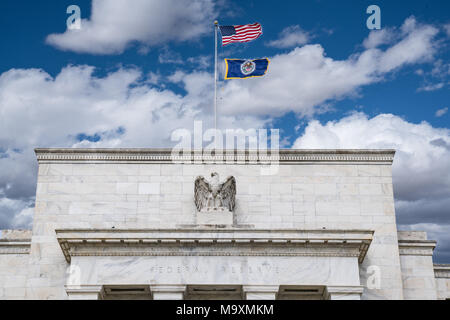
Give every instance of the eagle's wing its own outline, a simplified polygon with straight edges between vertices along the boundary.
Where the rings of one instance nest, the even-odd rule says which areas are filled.
[[[229,211],[234,211],[235,206],[236,186],[236,182],[235,177],[231,176],[227,178],[227,179],[220,187],[220,194],[222,198],[223,204],[223,205],[229,209]]]
[[[207,198],[211,191],[210,185],[209,184],[203,176],[196,177],[195,184],[194,197],[196,206],[198,211],[200,211],[206,206]]]

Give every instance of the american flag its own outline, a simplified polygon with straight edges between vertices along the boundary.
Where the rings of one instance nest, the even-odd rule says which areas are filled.
[[[262,27],[258,22],[253,24],[242,25],[228,26],[219,26],[222,36],[222,45],[224,46],[231,43],[236,42],[248,42],[257,38],[262,34]]]

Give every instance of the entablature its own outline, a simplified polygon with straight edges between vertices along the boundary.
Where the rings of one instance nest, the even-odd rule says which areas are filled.
[[[359,262],[363,261],[373,237],[373,231],[367,230],[314,230],[280,229],[273,230],[261,229],[243,229],[230,227],[221,229],[203,228],[177,229],[110,229],[106,230],[96,229],[64,229],[56,230],[57,239],[68,262],[75,256],[308,256],[357,257]]]
[[[0,239],[0,255],[5,254],[29,254],[30,252],[31,240],[27,239],[22,239],[6,240],[2,239],[1,241]]]

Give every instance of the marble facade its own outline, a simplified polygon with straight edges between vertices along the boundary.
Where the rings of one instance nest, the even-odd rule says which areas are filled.
[[[174,159],[168,149],[36,149],[39,166],[33,231],[3,231],[0,238],[0,299],[446,299],[450,298],[450,267],[446,265],[433,265],[432,254],[437,242],[428,240],[424,232],[397,232],[391,170],[394,154],[393,150],[280,150],[278,157],[266,157],[237,152],[223,164],[221,157],[182,157]],[[233,213],[197,213],[193,198],[195,177],[212,173],[236,178],[236,207]],[[272,174],[263,173],[260,167],[269,165],[275,168]]]

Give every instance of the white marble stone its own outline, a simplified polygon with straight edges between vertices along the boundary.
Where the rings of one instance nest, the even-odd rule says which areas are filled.
[[[233,225],[233,212],[231,212],[227,210],[221,210],[215,211],[211,210],[209,211],[205,210],[196,213],[196,219],[197,225]]]
[[[437,298],[440,300],[449,300],[450,298],[450,265],[436,264],[434,265],[435,281],[436,279]]]
[[[27,250],[22,246],[3,246],[3,250],[26,250],[15,254],[0,254],[0,298],[52,299],[95,298],[97,293],[88,291],[66,291],[67,268],[70,264],[81,267],[82,286],[139,284],[184,286],[189,284],[252,286],[298,285],[327,287],[325,291],[330,299],[361,299],[448,298],[449,284],[445,271],[434,271],[427,239],[417,239],[417,234],[398,240],[392,184],[393,150],[281,150],[277,174],[262,176],[260,164],[232,161],[225,164],[206,159],[204,163],[174,164],[170,157],[170,150],[156,149],[123,149],[97,150],[37,149],[39,167],[33,235]],[[238,234],[237,241],[249,236],[258,241],[258,234],[272,235],[271,244],[254,248],[260,255],[249,255],[250,244],[243,243],[229,246],[230,255],[172,255],[150,255],[146,246],[139,254],[127,256],[127,250],[138,250],[139,245],[128,244],[121,255],[104,256],[100,254],[73,256],[69,263],[57,239],[55,229],[91,229],[95,235],[102,229],[138,230],[167,230],[164,240],[170,240],[174,230],[197,228],[202,224],[211,229],[196,240],[208,241],[225,237],[218,230],[231,223],[235,229],[263,230]],[[234,176],[237,182],[236,206],[234,216],[200,218],[193,202],[194,180],[199,175],[205,176],[216,171],[223,177]],[[335,251],[337,245],[329,242],[313,243],[285,246],[295,255],[278,255],[274,247],[283,247],[288,233],[278,233],[279,229],[308,230],[336,230],[350,238],[356,229],[374,231],[371,246],[358,249],[358,244],[347,243],[339,254]],[[367,285],[371,275],[368,271],[374,266],[379,268],[380,288],[372,288]],[[166,292],[155,290],[153,298],[182,298],[181,292]],[[273,297],[273,292],[248,292],[248,297]],[[206,243],[194,241],[194,252],[208,248]],[[191,233],[177,233],[178,240],[191,240]],[[124,234],[126,240],[132,240],[136,235]],[[305,236],[300,231],[298,240]],[[100,239],[109,239],[106,233]]]
[[[142,195],[159,195],[160,193],[160,184],[158,183],[139,183],[139,194]]]
[[[437,300],[437,293],[436,282],[432,259],[433,252],[436,242],[427,240],[425,233],[403,231],[405,232],[399,232],[399,239],[400,257],[402,272],[404,298],[410,300]]]

